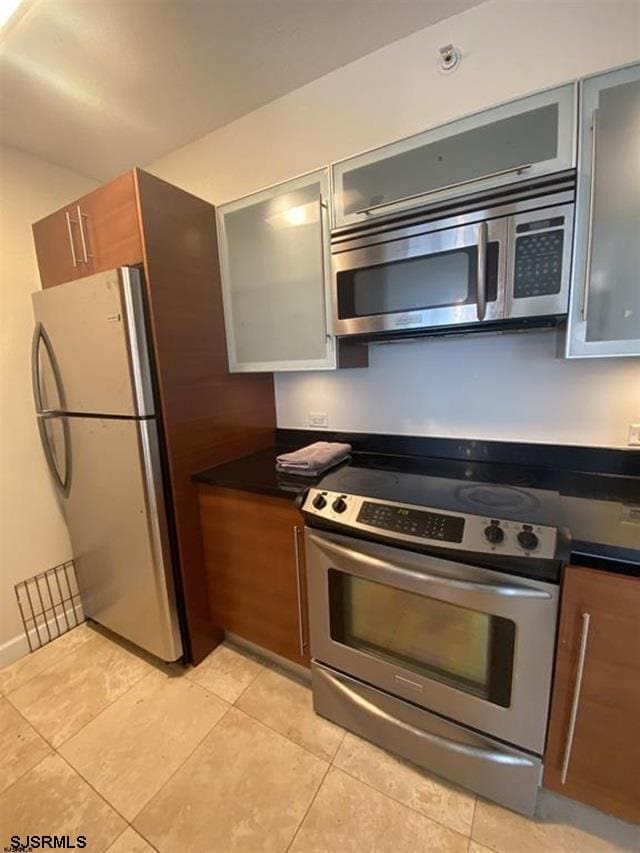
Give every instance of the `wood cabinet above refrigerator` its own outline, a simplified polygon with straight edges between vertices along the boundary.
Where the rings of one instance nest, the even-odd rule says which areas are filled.
[[[41,281],[44,288],[121,266],[139,263],[142,259],[141,225],[138,218],[136,173],[131,170],[34,224],[33,229]]]
[[[189,659],[196,663],[203,659],[223,637],[210,609],[201,538],[196,485],[190,479],[195,472],[272,445],[275,426],[275,407],[272,375],[231,375],[228,371],[214,210],[213,205],[136,168],[33,225],[36,251],[43,287],[50,287],[120,266],[138,266],[143,272],[145,302],[154,362],[153,368],[160,412],[165,459],[165,478],[170,493],[183,596]]]

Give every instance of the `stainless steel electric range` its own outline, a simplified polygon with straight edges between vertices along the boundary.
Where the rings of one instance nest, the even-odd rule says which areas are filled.
[[[533,813],[542,769],[554,653],[560,567],[568,551],[568,537],[559,526],[560,501],[557,492],[396,470],[351,465],[328,474],[303,497],[314,705],[319,714],[441,776],[524,813]]]

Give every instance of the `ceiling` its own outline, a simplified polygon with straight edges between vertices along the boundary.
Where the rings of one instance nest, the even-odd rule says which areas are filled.
[[[103,181],[134,165],[146,164],[296,88],[405,35],[478,4],[482,0],[28,0],[0,34],[0,141]]]

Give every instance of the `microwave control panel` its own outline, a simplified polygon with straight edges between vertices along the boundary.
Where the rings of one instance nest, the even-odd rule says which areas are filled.
[[[516,232],[513,290],[514,298],[526,298],[557,294],[561,292],[563,269],[564,230],[565,218],[561,216],[548,219],[528,222],[517,225]]]

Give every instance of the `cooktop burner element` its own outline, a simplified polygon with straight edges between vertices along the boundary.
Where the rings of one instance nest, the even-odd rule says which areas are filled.
[[[493,510],[498,511],[502,509],[518,510],[524,513],[532,512],[538,509],[540,503],[537,497],[530,491],[514,487],[485,484],[480,485],[476,483],[457,487],[455,493],[460,501],[470,507],[482,510]]]

